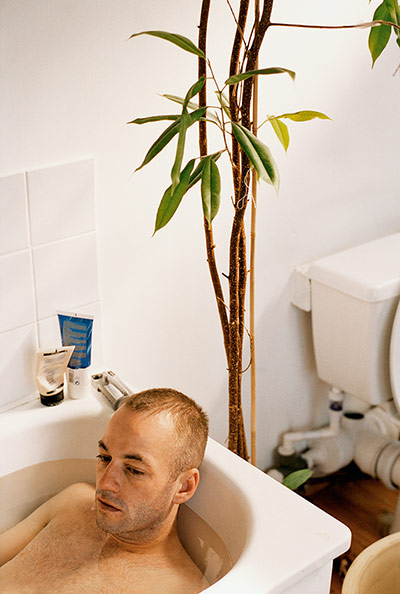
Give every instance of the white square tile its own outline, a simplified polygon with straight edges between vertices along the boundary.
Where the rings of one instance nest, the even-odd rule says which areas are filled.
[[[17,174],[0,178],[0,254],[20,250],[29,247],[28,222],[27,211],[25,173]]]
[[[32,245],[36,246],[44,243],[77,235],[95,230],[94,191],[94,160],[86,160],[78,162],[27,172],[27,186],[30,214]]]
[[[94,316],[92,340],[92,353],[91,368],[93,372],[102,370],[103,362],[102,327],[102,320],[101,307],[100,303],[93,303],[84,307],[70,308],[70,312]],[[39,322],[39,340],[40,348],[49,349],[57,348],[61,346],[61,339],[59,325],[57,316],[53,316]]]
[[[55,315],[43,320],[38,322],[39,348],[49,350],[62,347],[61,338],[59,327],[58,319],[56,315]]]
[[[8,332],[0,333],[0,408],[6,407],[14,402],[17,403],[36,398],[37,394],[35,383],[35,360],[37,347],[37,335],[35,325],[30,325]]]
[[[0,332],[6,331],[35,321],[35,311],[31,256],[29,250],[16,254],[0,257]]]
[[[96,240],[95,232],[89,234],[33,249],[35,279],[38,319],[41,320],[55,315],[58,310],[72,311],[76,308],[99,300]]]

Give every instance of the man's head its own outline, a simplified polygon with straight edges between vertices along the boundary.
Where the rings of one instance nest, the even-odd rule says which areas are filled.
[[[170,447],[171,474],[175,475],[191,468],[199,468],[203,459],[208,435],[208,420],[207,416],[198,404],[193,400],[179,391],[167,388],[156,388],[143,391],[129,397],[123,405],[132,411],[147,415],[166,414],[171,420],[175,429]]]
[[[186,396],[174,390],[156,389],[142,392],[129,398],[110,419],[103,437],[100,441],[96,477],[96,517],[99,528],[126,542],[138,543],[148,542],[169,532],[174,522],[179,505],[190,499],[196,490],[199,479],[198,467],[202,460],[207,438],[207,417],[196,403]]]

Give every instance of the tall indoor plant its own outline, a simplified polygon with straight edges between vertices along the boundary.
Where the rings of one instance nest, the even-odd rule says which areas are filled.
[[[211,60],[207,54],[207,33],[211,0],[202,0],[197,45],[182,35],[161,31],[147,31],[135,33],[131,37],[145,34],[164,39],[197,57],[198,63],[197,78],[184,97],[166,96],[172,101],[181,105],[179,113],[138,118],[129,123],[140,124],[157,121],[171,122],[151,146],[138,169],[148,164],[176,137],[176,151],[171,171],[171,184],[165,191],[158,208],[154,232],[158,231],[168,223],[175,213],[184,195],[199,182],[203,208],[204,228],[208,265],[222,329],[228,372],[229,412],[229,429],[228,448],[244,458],[248,458],[241,399],[241,382],[243,371],[243,343],[245,332],[245,308],[247,287],[248,265],[245,219],[248,203],[256,204],[256,181],[260,179],[279,189],[279,175],[277,167],[269,149],[258,136],[257,97],[257,80],[258,76],[277,75],[295,77],[294,71],[279,67],[259,67],[258,62],[261,46],[270,27],[303,27],[324,29],[370,27],[369,46],[374,63],[387,44],[393,30],[400,46],[400,12],[397,0],[383,0],[375,12],[372,22],[354,25],[341,25],[335,26],[277,23],[271,20],[274,0],[255,0],[255,4],[250,7],[250,0],[240,0],[237,15],[228,2],[235,24],[235,30],[226,78],[223,85],[215,78]],[[216,259],[212,223],[219,210],[221,187],[218,159],[225,157],[229,159],[233,192],[233,211],[229,245],[228,295],[224,293]],[[327,119],[326,115],[313,109],[269,116],[265,122],[270,124],[286,151],[290,135],[285,120],[303,122],[316,118]],[[186,134],[195,123],[199,124],[199,154],[184,163]],[[207,129],[209,125],[217,126],[221,136],[221,150],[213,153],[208,152]],[[207,84],[210,80],[213,84],[219,106],[212,108],[208,107]],[[253,221],[251,254],[254,254],[255,226]],[[254,346],[254,325],[250,326],[250,345]],[[255,355],[252,347],[251,364],[255,364]],[[254,273],[254,262],[251,258],[250,269]],[[251,458],[255,463],[255,449]],[[255,306],[250,298],[251,310]]]

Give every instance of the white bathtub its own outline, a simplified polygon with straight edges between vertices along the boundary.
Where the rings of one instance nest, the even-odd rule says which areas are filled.
[[[183,541],[212,584],[207,590],[211,594],[329,594],[332,560],[349,548],[351,536],[348,528],[210,439],[201,471],[201,481],[199,489],[182,514],[180,529]],[[82,400],[66,400],[57,407],[45,408],[37,401],[0,414],[0,507],[3,516],[1,530],[21,519],[45,499],[72,482],[84,480],[94,481],[94,458],[97,451],[97,443],[112,411],[111,407],[99,397],[91,395]]]

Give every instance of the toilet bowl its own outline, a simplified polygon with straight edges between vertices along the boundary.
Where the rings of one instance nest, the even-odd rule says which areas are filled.
[[[400,581],[400,533],[396,533],[383,538],[369,546],[359,554],[351,565],[344,579],[342,590],[342,594],[394,594],[399,591]]]

